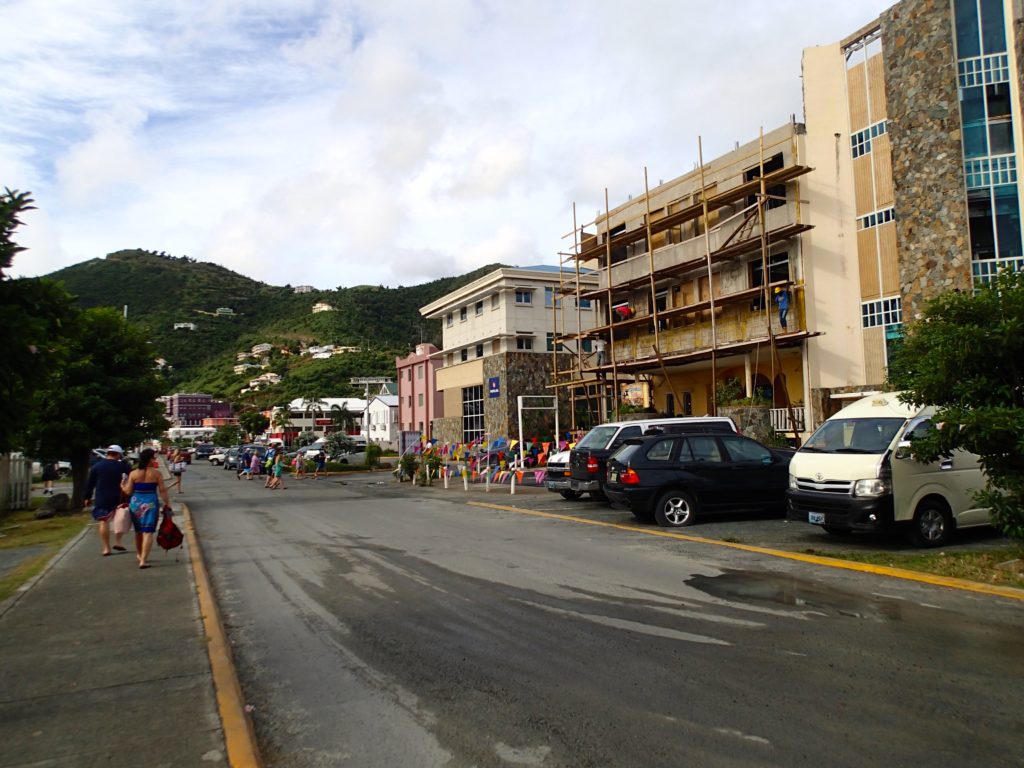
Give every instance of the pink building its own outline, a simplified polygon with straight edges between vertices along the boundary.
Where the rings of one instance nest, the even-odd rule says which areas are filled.
[[[400,429],[418,431],[430,438],[432,434],[432,419],[444,417],[443,394],[437,391],[435,384],[435,371],[442,366],[440,358],[433,357],[441,351],[431,343],[417,345],[414,352],[405,358],[396,358],[399,402],[398,420]]]

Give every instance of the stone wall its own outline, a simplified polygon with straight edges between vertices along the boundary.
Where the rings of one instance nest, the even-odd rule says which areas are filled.
[[[962,160],[961,129],[951,11],[949,0],[903,0],[882,14],[882,43],[885,68],[889,135],[891,140],[900,277],[904,322],[915,319],[927,299],[952,289],[971,290],[971,260],[966,199]]]
[[[462,441],[462,418],[460,414],[456,416],[452,416],[437,418],[432,421],[432,433],[433,437],[442,443],[457,443]]]

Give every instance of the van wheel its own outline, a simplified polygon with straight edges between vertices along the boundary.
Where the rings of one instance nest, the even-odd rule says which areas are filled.
[[[561,490],[559,492],[563,499],[573,501],[580,499],[582,495],[582,492],[570,490]]]
[[[692,525],[697,514],[697,504],[690,494],[681,490],[671,490],[661,495],[654,508],[655,519],[658,524],[665,527],[682,527]]]
[[[932,548],[941,546],[947,543],[952,536],[954,527],[952,516],[946,506],[940,502],[932,500],[926,500],[919,505],[912,521],[910,531],[910,541],[918,547]]]

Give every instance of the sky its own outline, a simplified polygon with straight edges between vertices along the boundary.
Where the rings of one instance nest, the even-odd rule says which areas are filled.
[[[850,0],[840,3],[776,0],[342,0],[0,0],[0,187],[30,192],[36,201],[14,238],[29,250],[15,258],[13,275],[38,275],[119,250],[139,248],[212,262],[273,285],[308,284],[324,289],[364,284],[412,285],[497,262],[516,265],[553,264],[571,247],[574,205],[579,225],[594,220],[607,190],[611,208],[644,191],[644,168],[652,185],[693,170],[700,136],[706,161],[801,115],[801,49],[836,42],[878,16],[893,0]]]

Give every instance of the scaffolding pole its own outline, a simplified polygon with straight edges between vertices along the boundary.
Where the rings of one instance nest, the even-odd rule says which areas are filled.
[[[717,337],[716,316],[711,255],[709,211],[702,148],[702,138],[698,135],[698,148],[701,190],[701,197],[704,226],[704,233],[708,282],[710,313],[712,340],[711,345],[712,380],[710,403],[710,415],[717,415],[716,389],[717,379]]]

